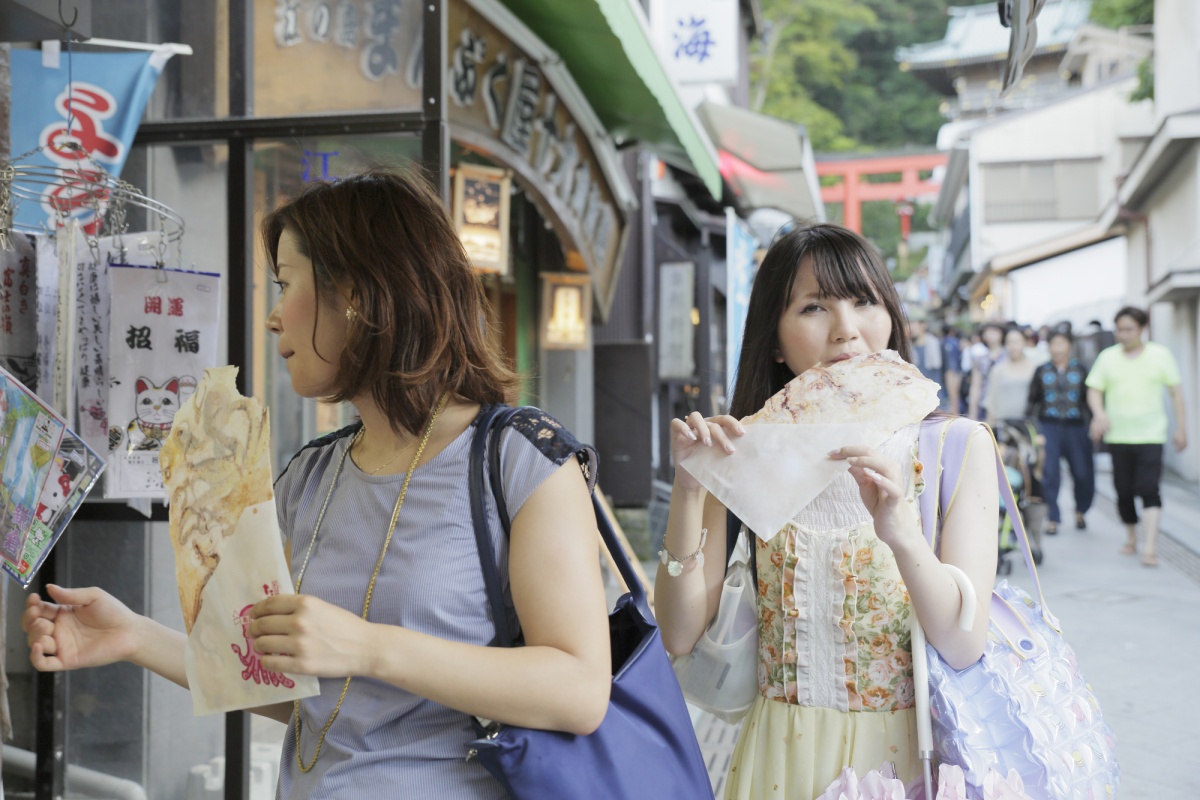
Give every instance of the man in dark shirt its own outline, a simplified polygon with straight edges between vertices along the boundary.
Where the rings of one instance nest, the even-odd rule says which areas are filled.
[[[1044,491],[1048,514],[1046,533],[1054,534],[1061,519],[1057,500],[1061,481],[1060,458],[1067,458],[1074,486],[1076,529],[1086,528],[1085,517],[1094,497],[1094,473],[1092,443],[1088,435],[1088,412],[1085,381],[1088,373],[1078,359],[1071,356],[1073,337],[1067,330],[1057,330],[1051,334],[1049,345],[1051,360],[1038,367],[1031,382],[1026,412],[1027,416],[1037,419],[1040,432],[1045,441]]]

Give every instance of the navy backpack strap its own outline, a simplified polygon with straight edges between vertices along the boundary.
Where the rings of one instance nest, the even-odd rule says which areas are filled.
[[[488,470],[492,494],[506,539],[511,536],[511,519],[508,513],[505,496],[503,489],[503,473],[501,461],[500,434],[510,424],[512,420],[521,409],[517,407],[509,407],[499,410],[495,415],[492,426],[496,432],[488,442]]]
[[[476,429],[472,442],[469,464],[469,491],[472,520],[485,588],[496,631],[496,635],[491,644],[506,647],[514,646],[516,638],[510,629],[499,571],[493,555],[494,551],[488,524],[484,475],[484,466],[488,457],[489,432],[500,417],[506,424],[514,410],[504,405],[492,405],[481,411],[476,421]],[[508,522],[502,494],[492,494],[498,505],[499,514],[507,534]]]
[[[322,447],[339,439],[355,434],[362,426],[361,420],[346,426],[336,431],[312,440],[306,444],[292,456],[288,463],[276,478],[274,483],[278,483],[291,465],[305,450]]]

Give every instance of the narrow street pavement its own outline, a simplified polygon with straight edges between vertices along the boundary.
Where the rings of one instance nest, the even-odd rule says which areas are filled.
[[[1049,605],[1062,622],[1063,630],[1116,735],[1122,774],[1119,799],[1192,800],[1200,796],[1200,696],[1194,686],[1200,663],[1200,494],[1173,477],[1163,479],[1163,525],[1158,568],[1142,567],[1139,557],[1119,555],[1125,531],[1118,517],[1107,456],[1097,456],[1097,497],[1084,532],[1071,525],[1072,497],[1070,481],[1065,479],[1059,506],[1068,522],[1056,536],[1044,538],[1045,557],[1038,573]],[[693,717],[719,798],[737,729],[694,708]],[[1028,589],[1031,583],[1022,563],[1016,557],[1010,580]]]

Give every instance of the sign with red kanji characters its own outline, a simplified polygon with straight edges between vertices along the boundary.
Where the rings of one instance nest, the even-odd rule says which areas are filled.
[[[204,369],[216,366],[219,317],[219,276],[215,274],[113,264],[109,268],[112,302],[109,346],[108,433],[106,496],[123,498],[162,497],[164,493],[158,451],[170,430],[177,410],[195,390]]]

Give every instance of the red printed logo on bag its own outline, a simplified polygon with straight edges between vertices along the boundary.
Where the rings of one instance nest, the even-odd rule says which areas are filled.
[[[251,636],[248,631],[251,621],[249,611],[253,608],[253,604],[247,604],[234,618],[234,623],[240,625],[245,645],[245,651],[234,642],[230,646],[244,667],[241,676],[244,681],[252,681],[260,685],[282,686],[286,688],[294,688],[294,682],[282,673],[267,670],[262,666],[260,655],[254,650]],[[279,595],[278,581],[262,586],[265,596]]]

